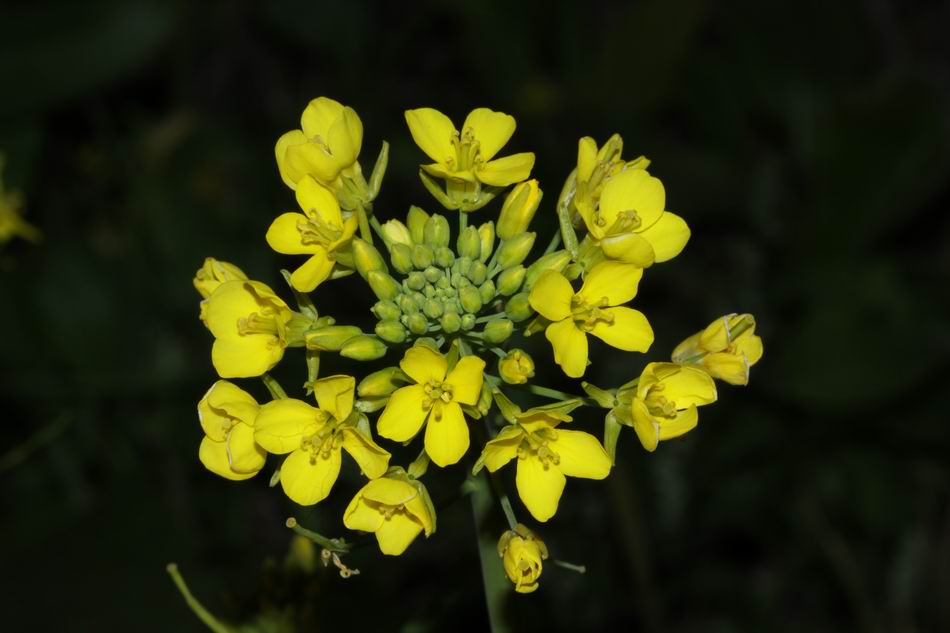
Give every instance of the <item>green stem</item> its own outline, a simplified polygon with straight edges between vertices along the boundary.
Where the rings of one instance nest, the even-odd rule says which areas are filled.
[[[503,359],[507,357],[507,352],[506,352],[500,348],[495,346],[494,346],[490,348],[490,352],[491,351],[497,355],[500,359]]]
[[[216,633],[233,633],[233,629],[221,622],[213,615],[194,597],[180,573],[175,563],[169,563],[166,568],[168,572],[186,603],[192,611],[208,628]]]
[[[549,254],[555,251],[560,244],[562,239],[561,232],[557,231],[546,248],[543,255]]]
[[[370,227],[365,207],[361,204],[357,209],[357,213],[359,221],[360,235],[363,240],[371,244],[373,243],[372,233]]]
[[[585,565],[574,564],[564,561],[557,559],[552,559],[552,564],[562,568],[570,570],[580,574],[585,574],[587,570]]]
[[[383,232],[382,227],[375,215],[371,215],[368,220],[370,225],[380,239],[385,243],[387,243]]]
[[[511,385],[511,387],[526,390],[533,394],[557,400],[563,400],[576,399],[582,401],[585,406],[598,406],[593,400],[587,397],[573,394],[551,388],[529,384],[523,385]],[[501,380],[497,376],[486,374],[486,376],[494,380]]]
[[[507,313],[498,313],[495,314],[484,316],[477,318],[475,322],[477,324],[483,323],[498,319],[507,318]]]
[[[510,529],[514,531],[518,523],[509,499],[502,483],[498,472],[489,472],[485,469],[489,478],[493,492],[503,512]]]
[[[311,530],[307,529],[300,525],[294,517],[291,517],[286,520],[286,526],[291,529],[297,534],[306,538],[326,549],[338,553],[346,553],[350,551],[351,546],[343,539],[331,539]]]
[[[275,378],[266,372],[261,378],[273,399],[285,399],[288,397],[286,392]]]
[[[468,213],[464,211],[459,211],[459,236],[464,232],[468,225]]]

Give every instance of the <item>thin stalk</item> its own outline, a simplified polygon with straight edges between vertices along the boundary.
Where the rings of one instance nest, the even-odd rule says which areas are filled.
[[[288,397],[286,392],[275,378],[268,373],[264,373],[261,378],[273,399],[285,399]]]
[[[286,520],[286,526],[291,529],[297,534],[306,538],[326,549],[338,553],[346,553],[350,551],[351,546],[343,539],[331,539],[300,525],[294,517],[291,517]]]
[[[561,232],[559,231],[554,234],[554,235],[545,250],[543,256],[549,254],[555,251],[560,244],[562,239]]]
[[[212,631],[216,633],[234,633],[234,630],[220,621],[212,614],[194,597],[178,569],[177,564],[171,563],[165,567],[186,603],[195,615]]]

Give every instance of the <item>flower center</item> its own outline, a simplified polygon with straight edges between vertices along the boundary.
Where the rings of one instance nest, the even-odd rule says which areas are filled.
[[[298,221],[297,226],[301,241],[305,245],[317,244],[326,246],[338,240],[341,236],[343,232],[341,227],[335,226],[324,221],[314,209],[308,209],[308,219]]]
[[[441,420],[441,405],[450,403],[453,398],[453,386],[447,383],[441,382],[430,379],[424,386],[425,396],[422,403],[423,408],[427,411],[431,409],[438,403],[437,420]]]
[[[652,415],[660,417],[672,418],[676,416],[677,410],[675,401],[669,399],[662,394],[666,386],[662,383],[657,383],[649,388],[644,401],[648,409]]]
[[[479,167],[483,161],[480,155],[480,143],[475,137],[474,132],[469,126],[462,131],[460,136],[455,134],[452,139],[452,143],[455,148],[455,159],[451,158],[447,161],[450,167],[455,171],[464,171]]]
[[[559,454],[550,447],[550,443],[557,439],[557,431],[552,428],[543,428],[533,432],[526,432],[523,440],[517,451],[519,459],[534,458],[538,459],[546,471],[552,465],[557,466],[560,462]]]
[[[268,306],[261,306],[260,312],[253,312],[246,316],[238,318],[237,323],[237,330],[239,335],[265,334],[281,338],[283,333],[283,324],[277,319],[277,311]]]
[[[578,328],[586,332],[590,331],[600,322],[604,322],[609,325],[613,323],[614,319],[614,315],[604,310],[608,305],[608,301],[607,297],[602,297],[592,304],[580,295],[573,295],[571,302],[571,308],[572,318]]]
[[[339,432],[336,424],[328,423],[315,433],[301,440],[301,449],[309,453],[309,460],[311,465],[315,465],[318,458],[329,459],[332,453],[341,449],[343,438],[343,434]]]
[[[332,157],[332,151],[330,147],[326,142],[321,135],[317,134],[309,138],[310,142],[318,146],[324,152],[328,155]]]

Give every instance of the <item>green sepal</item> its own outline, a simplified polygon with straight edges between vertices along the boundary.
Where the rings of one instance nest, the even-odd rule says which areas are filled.
[[[605,390],[585,381],[580,384],[585,392],[600,406],[607,409],[611,409],[617,405],[616,392],[612,390]]]
[[[616,449],[619,436],[622,426],[615,416],[613,411],[609,411],[605,418],[604,437],[604,447],[610,458],[612,463],[616,463]]]
[[[373,201],[378,196],[384,176],[387,170],[389,153],[389,144],[384,140],[369,180],[368,187],[369,201]]]
[[[442,206],[448,210],[458,210],[459,206],[448,197],[441,183],[436,180],[422,169],[419,169],[419,176],[425,188]]]

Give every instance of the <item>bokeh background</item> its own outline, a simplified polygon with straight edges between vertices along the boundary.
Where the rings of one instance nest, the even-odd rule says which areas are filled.
[[[81,3],[5,2],[0,10],[0,151],[7,156],[6,185],[24,192],[27,218],[44,232],[42,243],[11,242],[0,249],[0,561],[5,631],[202,631],[164,571],[176,560],[198,597],[223,620],[295,623],[298,630],[487,630],[489,624],[470,505],[465,499],[440,513],[440,531],[393,561],[366,547],[346,559],[363,574],[346,582],[329,570],[289,578],[282,570],[290,536],[282,521],[291,514],[331,535],[343,535],[339,511],[359,482],[354,468],[344,474],[333,501],[302,511],[267,486],[268,471],[243,485],[217,479],[198,464],[196,402],[215,378],[191,277],[206,255],[233,261],[254,277],[282,289],[278,270],[293,263],[269,251],[262,237],[272,217],[295,204],[276,172],[272,143],[295,124],[308,99],[327,94],[355,107],[365,124],[363,169],[369,170],[383,138],[392,144],[390,169],[376,210],[382,219],[403,215],[411,202],[436,210],[414,173],[423,155],[412,144],[401,114],[406,107],[435,106],[459,121],[471,107],[486,105],[513,114],[520,124],[511,148],[538,153],[536,171],[548,196],[536,222],[544,243],[554,227],[552,204],[575,159],[577,138],[623,133],[627,155],[647,154],[668,191],[668,207],[688,219],[694,236],[681,257],[647,272],[637,302],[658,332],[649,360],[663,359],[677,342],[724,312],[753,312],[767,349],[747,388],[722,388],[720,403],[703,409],[698,430],[647,455],[628,431],[621,438],[616,470],[606,483],[571,480],[557,518],[541,530],[556,557],[588,565],[586,576],[548,566],[538,593],[496,600],[499,630],[769,631],[950,631],[950,438],[944,404],[950,368],[947,283],[950,270],[950,10],[947,3],[714,2],[707,0],[579,3],[427,0],[413,3],[96,0]],[[341,320],[369,323],[370,296],[338,282],[320,290],[318,305]],[[603,351],[590,380],[612,386],[638,374],[641,359]],[[286,384],[299,382],[303,363],[291,354]],[[576,424],[599,435],[602,421],[590,413]],[[548,385],[570,387],[551,371]],[[532,351],[549,353],[537,336]]]

